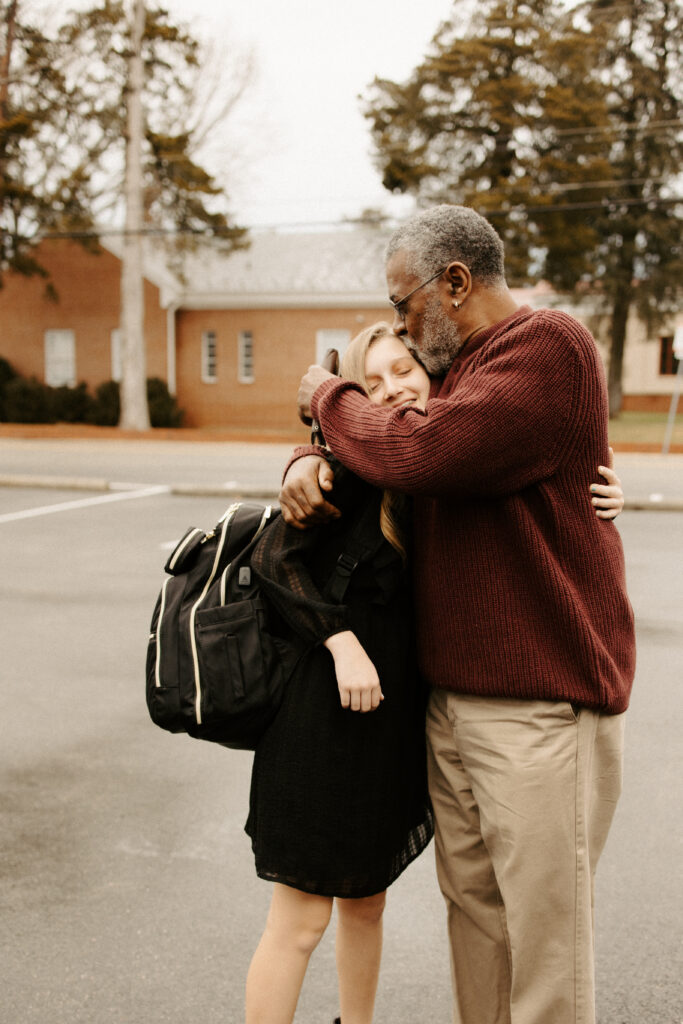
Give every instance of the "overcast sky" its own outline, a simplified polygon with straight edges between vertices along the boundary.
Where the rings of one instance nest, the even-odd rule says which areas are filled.
[[[357,97],[376,76],[403,79],[418,64],[441,21],[450,13],[453,0],[165,0],[169,10],[188,22],[196,36],[208,33],[243,51],[252,49],[256,65],[253,82],[224,138],[240,150],[241,160],[230,166],[232,209],[242,224],[261,225],[312,223],[356,215],[365,207],[382,206],[397,214],[407,208],[405,199],[394,202],[382,188],[371,159],[371,143]]]

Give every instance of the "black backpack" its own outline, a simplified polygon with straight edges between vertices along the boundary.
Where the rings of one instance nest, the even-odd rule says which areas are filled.
[[[239,749],[254,749],[279,708],[287,681],[307,647],[267,603],[250,568],[250,556],[261,533],[280,516],[280,508],[249,502],[231,504],[210,534],[198,528],[189,529],[172,552],[164,567],[169,576],[162,587],[152,615],[146,666],[146,700],[151,719],[161,728]],[[327,599],[341,604],[356,567],[377,549],[377,508],[369,503],[344,544],[344,548],[324,589]]]
[[[270,629],[274,614],[268,610],[249,566],[249,556],[262,530],[280,514],[279,509],[255,503],[231,504],[211,533],[195,528],[188,530],[170,556],[164,568],[169,575],[159,594],[152,618],[146,665],[146,698],[151,719],[162,728],[240,749],[253,749],[278,710],[286,681],[301,653],[293,637],[287,640]]]

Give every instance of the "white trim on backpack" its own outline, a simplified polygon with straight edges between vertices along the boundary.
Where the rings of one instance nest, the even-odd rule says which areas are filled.
[[[228,508],[222,521],[221,537],[216,550],[213,567],[200,596],[192,607],[189,622],[190,634],[195,680],[195,716],[198,725],[202,724],[201,711],[201,698],[202,690],[195,632],[195,620],[197,609],[206,596],[215,576],[231,522],[240,504],[236,503]]]
[[[165,581],[162,587],[159,615],[157,623],[155,639],[156,653],[155,676],[155,685],[158,689],[162,685],[160,677],[161,655],[161,626],[165,610],[166,594],[167,587],[172,577],[169,576]]]
[[[169,572],[172,572],[176,565],[181,555],[185,550],[190,541],[194,539],[197,534],[202,534],[205,532],[198,528],[194,528],[187,536],[183,542],[178,546],[169,562],[168,567]]]

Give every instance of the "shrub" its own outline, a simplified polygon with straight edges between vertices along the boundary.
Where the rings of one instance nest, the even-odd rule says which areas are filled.
[[[120,394],[118,382],[111,380],[101,383],[96,389],[88,415],[88,421],[101,426],[117,426],[120,415]]]
[[[5,418],[8,422],[25,423],[51,423],[55,421],[53,390],[34,377],[26,378],[17,376],[8,382],[4,394],[4,404]]]
[[[175,397],[171,395],[165,382],[159,378],[147,378],[147,395],[151,427],[169,427],[176,428],[182,425],[184,414],[183,410],[179,409]]]
[[[103,382],[96,388],[94,397],[89,394],[86,384],[82,382],[73,388],[66,386],[51,388],[33,377],[26,379],[17,374],[6,360],[0,358],[0,419],[18,423],[87,422],[102,426],[117,426],[120,416],[120,387],[118,382],[111,380]],[[165,382],[159,378],[148,378],[147,383],[147,396],[151,427],[181,427],[184,414],[178,407],[175,397],[171,395]]]
[[[8,384],[19,376],[10,363],[4,357],[0,357],[0,421],[8,419],[5,413],[5,394]]]
[[[86,383],[82,382],[74,387],[62,386],[52,389],[53,413],[57,421],[75,423],[87,421],[93,403],[93,399],[88,392]]]

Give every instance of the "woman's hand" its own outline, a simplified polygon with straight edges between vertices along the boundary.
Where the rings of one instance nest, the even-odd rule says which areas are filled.
[[[305,423],[311,423],[311,402],[314,394],[320,384],[329,379],[333,379],[334,374],[318,364],[309,366],[307,373],[301,379],[297,397],[297,405],[300,419]]]
[[[613,450],[609,448],[609,467],[599,466],[597,471],[607,480],[607,484],[591,484],[591,498],[597,517],[610,520],[615,518],[622,511],[624,504],[624,496],[620,480],[613,468]]]
[[[344,631],[328,638],[324,644],[333,656],[340,698],[342,707],[355,711],[367,712],[376,709],[383,699],[379,678],[375,667],[354,633],[350,631]]]

